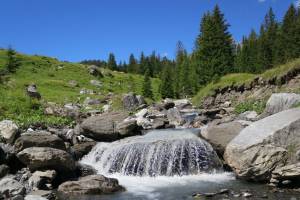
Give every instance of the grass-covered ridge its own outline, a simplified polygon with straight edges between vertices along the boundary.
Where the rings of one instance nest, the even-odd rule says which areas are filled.
[[[276,84],[281,84],[288,76],[292,76],[295,74],[299,73],[300,69],[300,58],[295,60],[271,69],[266,71],[263,73],[258,75],[256,74],[247,74],[243,73],[231,74],[226,75],[222,77],[217,81],[211,83],[200,89],[196,96],[193,99],[193,103],[198,106],[201,106],[201,104],[204,98],[215,94],[216,90],[220,90],[227,87],[236,86],[242,86],[242,85],[246,86],[250,84],[254,81],[255,78],[260,77],[265,81],[268,82],[272,82]]]
[[[132,91],[138,94],[142,94],[143,76],[112,71],[105,69],[101,69],[103,77],[99,78],[90,75],[88,71],[88,66],[76,63],[61,62],[56,59],[43,56],[31,56],[18,53],[17,57],[20,61],[20,65],[16,72],[8,75],[5,79],[4,83],[0,83],[0,119],[12,119],[22,124],[29,124],[32,122],[41,122],[57,124],[69,123],[68,119],[57,117],[44,116],[42,107],[48,102],[53,102],[62,105],[69,103],[82,103],[88,97],[99,99],[105,98],[109,93],[113,93],[113,107],[119,110],[121,96],[125,93]],[[26,96],[25,87],[29,84],[36,84],[43,100],[35,103]],[[155,100],[161,98],[158,91],[160,83],[158,79],[152,79],[152,86]],[[4,67],[7,59],[6,50],[0,50],[0,69]],[[85,89],[93,90],[97,93],[93,95],[85,94],[80,94],[80,90]],[[89,82],[96,79],[102,83],[101,87],[94,86]],[[68,84],[70,80],[74,80],[78,83],[78,87],[73,87]]]

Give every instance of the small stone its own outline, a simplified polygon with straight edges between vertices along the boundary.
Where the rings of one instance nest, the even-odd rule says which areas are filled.
[[[253,196],[254,195],[248,192],[244,192],[246,193],[243,193],[243,197],[248,198]]]
[[[284,185],[287,185],[291,184],[292,181],[290,180],[286,180],[282,181],[283,186]]]
[[[219,194],[227,194],[231,191],[228,189],[221,189],[219,192]]]

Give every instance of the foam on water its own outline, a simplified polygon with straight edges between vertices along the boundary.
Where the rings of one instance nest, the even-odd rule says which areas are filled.
[[[94,149],[89,154],[83,158],[81,162],[92,166],[103,174],[111,174],[118,173],[124,175],[147,176],[176,176],[193,175],[205,172],[212,172],[223,169],[221,163],[215,152],[209,143],[201,139],[191,131],[181,129],[183,130],[173,130],[153,131],[143,136],[138,136],[125,139],[111,143],[98,143]]]
[[[151,199],[160,199],[161,191],[165,191],[169,188],[173,188],[192,187],[193,185],[206,184],[211,184],[218,183],[218,184],[231,181],[236,179],[232,173],[215,173],[211,174],[203,174],[184,176],[177,176],[169,177],[165,176],[151,177],[124,176],[119,174],[109,175],[107,176],[118,179],[120,184],[126,187],[127,192],[135,195],[148,197],[146,198]]]

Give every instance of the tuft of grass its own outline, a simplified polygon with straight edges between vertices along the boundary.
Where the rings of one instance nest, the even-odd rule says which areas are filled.
[[[265,109],[266,105],[266,101],[261,101],[249,100],[244,102],[243,102],[236,105],[235,108],[235,112],[238,114],[245,113],[243,112],[250,111],[255,111],[259,114],[263,113],[263,112]]]
[[[295,60],[294,60],[285,64],[279,66],[268,70],[263,73],[260,75],[264,80],[279,79],[282,77],[295,70],[300,70],[300,58]]]

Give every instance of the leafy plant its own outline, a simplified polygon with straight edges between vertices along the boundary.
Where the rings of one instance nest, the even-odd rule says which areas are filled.
[[[237,104],[235,108],[235,112],[238,114],[240,114],[247,111],[255,111],[259,114],[260,114],[264,111],[266,104],[266,102],[264,101],[260,101],[251,100],[247,101]]]

